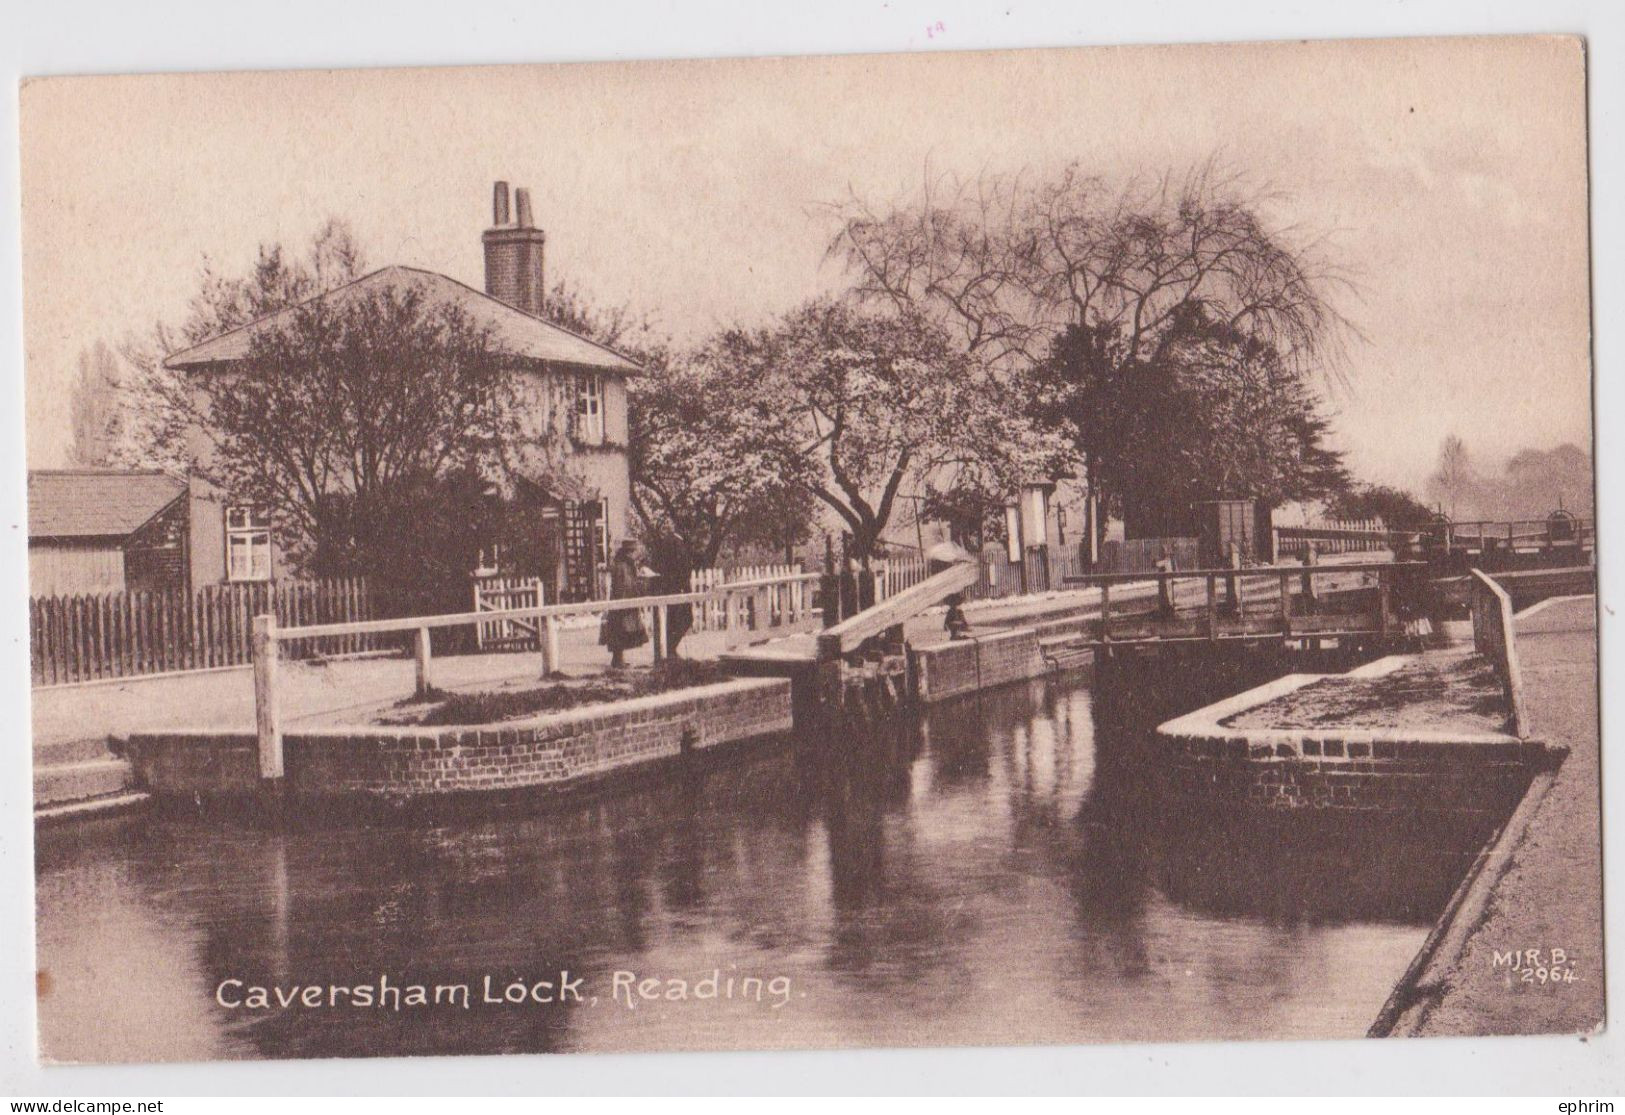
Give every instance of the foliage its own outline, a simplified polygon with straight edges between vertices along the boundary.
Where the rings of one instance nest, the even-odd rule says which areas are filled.
[[[1458,519],[1465,503],[1470,499],[1472,490],[1479,482],[1464,442],[1459,436],[1452,434],[1446,436],[1441,443],[1436,471],[1428,481],[1429,496],[1438,500],[1450,519]]]
[[[814,514],[803,492],[778,482],[743,443],[732,370],[713,344],[679,354],[647,318],[625,306],[604,307],[573,286],[560,282],[551,289],[543,314],[554,323],[625,353],[642,371],[629,380],[629,460],[633,513],[646,556],[666,587],[687,587],[690,571],[715,566],[727,546],[766,545],[778,550],[805,540]]]
[[[1022,465],[1010,448],[1022,440],[1017,431],[1025,421],[1011,404],[1011,395],[964,356],[941,328],[919,313],[866,311],[850,300],[822,299],[802,306],[766,329],[726,333],[713,350],[712,361],[732,370],[728,383],[744,449],[779,482],[803,490],[836,514],[852,538],[852,555],[866,563],[875,556],[906,479],[926,480],[964,468],[990,467],[1014,474]]]
[[[1344,492],[1334,494],[1327,504],[1327,512],[1335,518],[1355,520],[1377,518],[1392,530],[1411,530],[1424,528],[1433,517],[1433,510],[1409,492],[1395,487],[1363,483]]]
[[[466,574],[470,520],[491,476],[522,444],[507,357],[457,306],[433,301],[419,286],[405,285],[304,303],[279,322],[262,324],[250,339],[248,354],[229,371],[197,374],[171,405],[189,411],[190,423],[209,443],[194,464],[201,477],[240,500],[271,509],[295,562],[319,577],[365,571],[403,588],[438,584]]]
[[[1165,530],[1164,519],[1180,520],[1193,502],[1222,498],[1252,498],[1272,506],[1290,500],[1322,498],[1341,491],[1349,483],[1339,455],[1324,445],[1327,428],[1314,393],[1286,364],[1272,346],[1193,306],[1179,312],[1146,360],[1127,357],[1122,333],[1114,327],[1069,329],[1060,336],[1040,370],[1040,406],[1052,421],[1066,424],[1087,459],[1089,481],[1107,513]]]
[[[1525,448],[1514,453],[1500,473],[1483,473],[1475,467],[1463,440],[1452,434],[1442,441],[1438,464],[1425,489],[1429,498],[1438,502],[1449,517],[1457,521],[1534,519],[1543,517],[1560,507],[1583,517],[1592,513],[1594,474],[1590,454],[1576,445],[1562,444],[1549,450]]]
[[[1341,383],[1342,340],[1351,330],[1329,297],[1344,281],[1316,244],[1268,221],[1266,196],[1251,196],[1209,164],[1179,180],[1131,181],[1116,189],[1074,165],[1051,177],[984,178],[974,183],[930,178],[917,201],[879,211],[856,199],[840,208],[841,229],[829,249],[853,273],[860,297],[926,317],[951,334],[965,357],[1018,392],[1036,371],[1041,389],[1031,392],[1040,429],[1066,420],[1093,490],[1117,507],[1183,500],[1197,493],[1287,498],[1337,489],[1342,467],[1321,443],[1327,428],[1310,385],[1315,376]]]
[[[119,348],[131,374],[119,393],[120,437],[111,457],[124,467],[158,467],[187,472],[195,460],[195,448],[188,425],[196,418],[185,376],[162,367],[166,356],[358,278],[365,270],[365,258],[347,223],[331,219],[319,229],[301,257],[277,245],[261,245],[254,265],[244,274],[223,273],[212,260],[205,259],[185,317],[179,325],[157,322],[145,337],[128,337]]]
[[[1299,372],[1325,372],[1335,368],[1346,323],[1329,300],[1329,289],[1345,281],[1325,259],[1319,243],[1295,243],[1292,229],[1273,228],[1264,216],[1268,196],[1251,196],[1209,163],[1180,179],[1131,180],[1117,189],[1073,164],[1052,178],[985,177],[974,183],[929,178],[917,203],[878,212],[856,198],[840,208],[841,229],[828,250],[853,272],[862,295],[926,313],[957,335],[965,350],[988,364],[1024,366],[1040,361],[1063,329],[1080,325],[1117,332],[1125,361],[1147,360],[1184,309],[1201,305],[1211,318],[1275,347],[1286,365]]]

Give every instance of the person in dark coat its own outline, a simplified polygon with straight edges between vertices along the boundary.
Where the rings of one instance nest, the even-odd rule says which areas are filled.
[[[611,669],[624,668],[624,651],[643,645],[649,638],[639,610],[626,609],[607,613],[601,626],[599,642],[611,650]],[[627,599],[643,595],[635,542],[626,539],[619,546],[610,566],[611,599]]]

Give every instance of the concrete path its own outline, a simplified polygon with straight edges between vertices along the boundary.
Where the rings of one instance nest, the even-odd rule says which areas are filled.
[[[1569,754],[1514,845],[1499,878],[1483,877],[1489,900],[1460,947],[1436,958],[1418,982],[1428,993],[1395,1032],[1424,1035],[1500,1035],[1593,1032],[1602,1024],[1604,1004],[1596,602],[1592,597],[1537,604],[1518,620],[1518,642],[1533,733],[1544,741],[1569,747]],[[1563,953],[1552,979],[1554,951]],[[1523,952],[1516,964],[1507,955]]]

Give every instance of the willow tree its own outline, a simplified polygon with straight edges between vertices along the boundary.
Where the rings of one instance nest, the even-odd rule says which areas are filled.
[[[930,180],[917,200],[880,209],[855,199],[840,208],[841,226],[828,250],[848,268],[863,298],[927,317],[954,336],[968,358],[1010,382],[1047,359],[1064,332],[1078,329],[1097,339],[1092,358],[1108,362],[1102,373],[1119,376],[1167,366],[1191,313],[1271,351],[1281,370],[1300,382],[1341,382],[1342,343],[1350,331],[1332,296],[1346,281],[1326,255],[1325,246],[1267,217],[1268,198],[1248,194],[1237,181],[1216,174],[1211,164],[1185,176],[1112,183],[1071,166],[1051,177],[985,178],[966,184],[946,177]],[[1100,490],[1099,448],[1079,429],[1077,442],[1093,492]]]

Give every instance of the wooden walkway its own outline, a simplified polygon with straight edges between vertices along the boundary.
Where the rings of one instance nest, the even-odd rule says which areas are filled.
[[[1099,588],[1098,608],[1081,607],[1076,615],[1077,635],[1064,641],[1082,650],[1175,642],[1258,642],[1308,638],[1344,638],[1398,635],[1404,630],[1404,602],[1418,594],[1427,574],[1426,562],[1370,562],[1100,575],[1065,579],[1069,588]],[[891,600],[819,635],[805,634],[730,651],[724,659],[754,672],[791,672],[817,663],[822,641],[826,657],[849,652],[857,642],[898,623],[942,599],[943,585],[923,582],[914,598]],[[837,650],[834,638],[847,634]]]
[[[1267,641],[1397,635],[1403,630],[1405,603],[1416,598],[1428,570],[1424,562],[1385,562],[1174,571],[1067,578],[1067,584],[1100,586],[1102,596],[1099,616],[1082,621],[1079,644],[1093,648],[1173,642]],[[1125,606],[1112,602],[1113,585],[1155,583],[1157,592]]]

